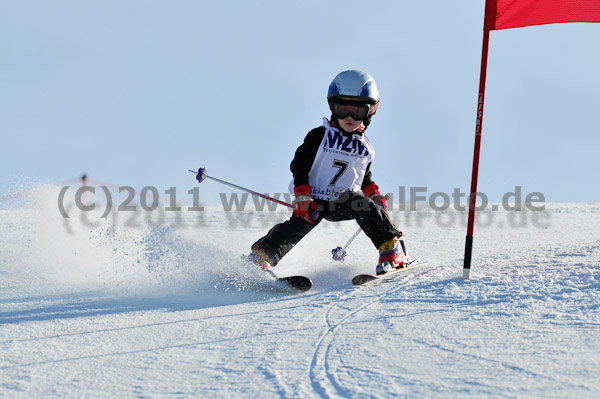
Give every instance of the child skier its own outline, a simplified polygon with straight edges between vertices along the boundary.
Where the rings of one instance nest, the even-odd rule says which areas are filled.
[[[322,220],[337,221],[355,219],[379,251],[379,260],[375,273],[381,274],[406,265],[408,261],[401,238],[402,234],[392,223],[388,214],[386,201],[373,180],[370,167],[376,153],[364,133],[379,105],[379,91],[373,77],[363,72],[352,69],[337,74],[330,85],[327,98],[332,115],[330,120],[324,118],[323,125],[310,131],[296,152],[291,164],[293,190],[295,197],[293,214],[290,219],[273,227],[266,236],[255,242],[247,260],[268,270],[274,266],[308,233]]]

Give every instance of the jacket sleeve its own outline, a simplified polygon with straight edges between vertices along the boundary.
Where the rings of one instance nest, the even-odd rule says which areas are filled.
[[[370,162],[367,166],[365,174],[363,181],[361,185],[361,190],[363,190],[368,186],[374,183],[373,179],[372,178],[372,174],[370,170],[371,164]]]
[[[304,185],[310,185],[309,180],[309,173],[312,167],[314,160],[324,136],[325,128],[319,127],[310,131],[305,138],[303,143],[299,146],[291,163],[290,168],[293,175],[294,185],[296,187]]]

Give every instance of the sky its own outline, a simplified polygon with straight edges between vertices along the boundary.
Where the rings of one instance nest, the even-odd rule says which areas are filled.
[[[373,75],[381,91],[381,105],[367,133],[377,152],[372,172],[383,192],[398,193],[399,187],[426,187],[426,193],[469,191],[470,184],[481,51],[484,1],[308,1],[90,1],[70,0],[43,2],[22,0],[0,2],[0,196],[35,183],[59,183],[86,173],[90,178],[120,186],[177,188],[178,200],[191,201],[188,191],[198,185],[188,169],[207,168],[209,175],[265,193],[286,192],[291,176],[288,165],[307,132],[320,124],[329,113],[326,99],[327,87],[336,74],[347,69],[359,69]],[[491,32],[479,189],[495,202],[520,185],[523,194],[540,191],[548,202],[600,202],[597,155],[600,144],[600,24],[557,24]],[[218,204],[220,192],[231,193],[230,189],[209,180],[200,186],[200,201]]]

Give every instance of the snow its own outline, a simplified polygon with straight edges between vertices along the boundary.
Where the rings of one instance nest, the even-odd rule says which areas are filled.
[[[288,217],[288,210],[228,212],[217,206],[207,207],[202,214],[190,212],[167,216],[114,214],[104,221],[84,214],[93,227],[71,208],[71,219],[62,219],[56,206],[57,188],[42,186],[28,206],[0,208],[0,397],[111,397],[370,398],[393,397],[422,398],[474,397],[515,398],[600,398],[600,203],[546,204],[545,212],[482,212],[475,230],[472,281],[461,280],[466,214],[450,210],[439,212],[424,208],[414,212],[391,212],[403,232],[410,255],[428,260],[429,264],[383,284],[356,288],[349,283],[353,275],[373,268],[378,254],[363,234],[350,245],[344,264],[331,261],[331,249],[344,244],[356,230],[354,222],[324,223],[303,240],[274,271],[282,275],[307,274],[314,282],[313,290],[299,294],[280,291],[278,286],[259,281],[238,259],[274,223]]]

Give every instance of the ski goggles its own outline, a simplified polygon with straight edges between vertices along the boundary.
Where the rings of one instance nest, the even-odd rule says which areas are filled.
[[[355,121],[359,121],[364,119],[368,114],[371,108],[369,104],[363,103],[334,102],[332,102],[332,112],[335,117],[341,120],[347,117],[352,117]]]

